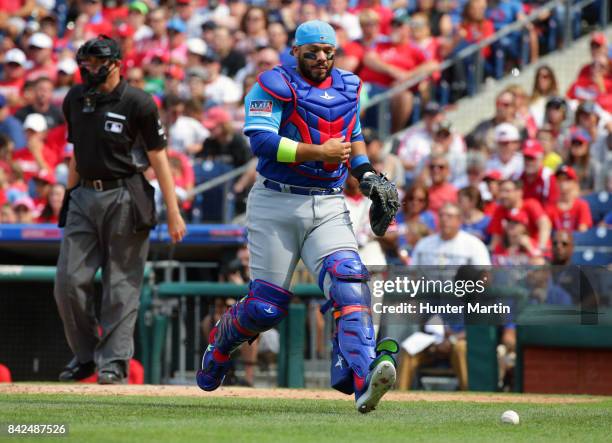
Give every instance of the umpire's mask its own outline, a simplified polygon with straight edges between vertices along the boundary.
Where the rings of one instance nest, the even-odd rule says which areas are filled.
[[[108,63],[99,67],[96,72],[91,72],[85,62],[91,57],[103,60],[108,62],[112,62],[121,59],[121,52],[117,43],[109,37],[104,35],[101,35],[96,38],[88,40],[79,48],[76,58],[84,85],[88,91],[92,91],[105,82],[110,71]]]

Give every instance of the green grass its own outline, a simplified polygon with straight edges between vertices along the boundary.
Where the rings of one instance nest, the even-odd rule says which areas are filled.
[[[444,402],[383,402],[375,412],[364,416],[354,410],[352,402],[321,400],[290,400],[219,398],[154,397],[124,397],[43,394],[37,395],[14,394],[0,396],[0,423],[49,423],[60,422],[69,424],[69,436],[54,441],[101,442],[240,442],[369,442],[436,441],[503,442],[507,441],[532,442],[544,441],[559,442],[612,442],[612,399],[594,403],[566,404],[513,404],[511,395],[506,403]],[[520,426],[502,425],[499,421],[501,412],[512,408],[520,414]],[[39,442],[44,438],[0,437],[2,441]]]

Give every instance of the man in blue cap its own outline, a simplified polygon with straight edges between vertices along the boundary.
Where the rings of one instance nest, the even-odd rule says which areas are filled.
[[[297,263],[301,258],[329,300],[326,306],[333,307],[336,330],[333,339],[331,381],[333,388],[347,394],[355,394],[357,410],[363,413],[373,411],[381,398],[394,384],[396,377],[394,354],[399,350],[395,340],[383,339],[377,343],[372,322],[368,271],[359,256],[357,245],[342,193],[342,187],[349,171],[359,180],[362,192],[372,199],[371,224],[374,232],[382,237],[398,208],[397,190],[385,177],[375,172],[367,156],[359,119],[359,103],[360,79],[352,73],[334,68],[336,37],[333,28],[325,22],[313,20],[298,26],[292,52],[297,62],[295,66],[283,65],[261,73],[245,100],[246,115],[244,132],[250,139],[252,151],[258,158],[258,177],[248,199],[247,217],[251,280],[248,295],[226,312],[212,331],[196,381],[203,390],[212,391],[220,386],[229,367],[230,354],[243,343],[255,340],[258,334],[276,326],[287,314],[291,297],[290,284]]]

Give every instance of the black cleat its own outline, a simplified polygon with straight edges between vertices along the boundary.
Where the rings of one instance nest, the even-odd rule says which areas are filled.
[[[126,378],[120,364],[113,362],[111,364],[99,370],[98,375],[98,384],[104,385],[115,384],[126,384]]]
[[[110,372],[100,372],[98,376],[98,384],[102,385],[119,384],[126,384],[126,378],[115,372],[108,371]]]
[[[95,373],[96,367],[94,362],[92,361],[85,363],[79,363],[76,357],[63,369],[59,376],[59,381],[66,382],[75,381],[79,381],[89,377]]]

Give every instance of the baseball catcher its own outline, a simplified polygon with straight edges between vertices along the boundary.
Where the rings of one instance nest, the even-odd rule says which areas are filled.
[[[358,411],[365,413],[374,409],[383,395],[393,386],[396,378],[396,365],[393,355],[399,350],[396,341],[384,339],[377,343],[372,321],[368,271],[361,260],[342,191],[349,170],[361,183],[362,191],[372,199],[371,220],[373,230],[378,235],[384,234],[398,208],[398,197],[394,186],[384,177],[375,172],[366,154],[359,117],[360,79],[352,73],[334,68],[336,37],[333,28],[325,22],[316,20],[303,23],[298,27],[292,52],[298,64],[278,66],[261,74],[245,99],[245,134],[249,137],[252,151],[258,158],[258,178],[248,197],[247,218],[251,279],[248,294],[225,313],[213,329],[197,375],[197,383],[205,391],[215,390],[221,385],[229,368],[230,354],[245,342],[254,340],[258,334],[279,324],[286,315],[291,297],[290,284],[297,263],[301,258],[329,300],[336,325],[332,349],[331,382],[334,388],[346,394],[354,394]]]

